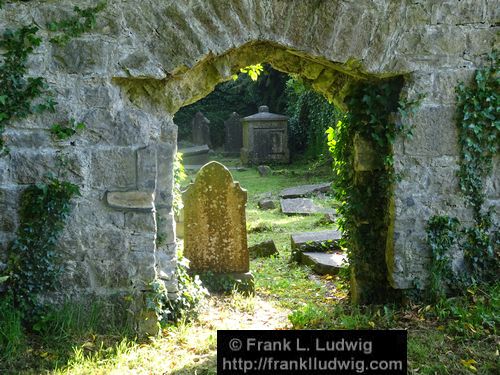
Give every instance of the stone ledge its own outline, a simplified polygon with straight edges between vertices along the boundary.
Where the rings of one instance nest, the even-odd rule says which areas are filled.
[[[153,203],[154,199],[152,193],[140,191],[130,191],[126,192],[106,192],[106,201],[109,206],[113,208],[120,209],[133,209],[144,210],[153,209]]]

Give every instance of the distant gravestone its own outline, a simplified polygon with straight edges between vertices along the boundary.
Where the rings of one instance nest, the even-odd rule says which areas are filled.
[[[246,219],[245,210],[247,199],[247,191],[241,188],[238,182],[234,182],[228,169],[218,162],[210,162],[201,168],[197,175],[194,183],[190,184],[183,193],[184,213],[184,256],[190,260],[190,269],[199,272],[205,272],[209,271],[215,274],[236,274],[235,279],[241,279],[241,275],[249,272],[249,254],[247,244]]]
[[[241,149],[243,145],[243,134],[242,129],[241,118],[237,112],[233,112],[228,119],[224,121],[225,133],[225,140],[224,149],[226,153],[231,154],[235,154],[239,155]]]
[[[210,133],[210,122],[203,114],[203,113],[198,111],[193,118],[191,122],[192,138],[192,142],[197,145],[207,145],[211,148]]]
[[[257,169],[260,176],[264,177],[268,176],[272,174],[272,170],[269,166],[265,165],[259,165]]]

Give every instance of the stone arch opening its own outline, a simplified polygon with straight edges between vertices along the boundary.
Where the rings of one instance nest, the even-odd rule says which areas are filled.
[[[386,258],[389,284],[397,290],[426,285],[430,256],[425,240],[425,224],[432,215],[451,215],[466,223],[473,217],[460,194],[456,174],[460,159],[454,117],[456,106],[454,90],[459,81],[468,81],[497,41],[495,6],[471,7],[470,2],[461,2],[454,8],[447,2],[430,6],[430,2],[360,1],[332,1],[236,0],[230,2],[192,0],[188,2],[170,1],[141,2],[124,0],[117,4],[109,3],[91,31],[71,40],[65,47],[42,43],[29,65],[29,75],[44,77],[54,88],[60,107],[59,114],[19,120],[4,133],[10,140],[10,157],[0,160],[0,201],[3,225],[0,231],[2,254],[7,254],[6,244],[15,239],[19,193],[29,184],[38,183],[45,172],[54,170],[57,151],[64,147],[74,164],[69,179],[82,187],[82,194],[65,229],[60,249],[67,259],[64,294],[80,298],[86,295],[108,296],[130,294],[141,297],[154,277],[171,278],[175,269],[175,243],[172,214],[172,171],[176,134],[173,116],[177,109],[206,95],[217,83],[226,79],[239,67],[267,60],[280,70],[301,74],[338,104],[353,83],[388,78],[403,73],[412,72],[403,89],[410,99],[418,93],[428,94],[411,121],[415,135],[409,140],[398,139],[394,146],[394,169],[401,177],[394,186],[394,198],[389,208],[393,219],[388,227]],[[71,11],[74,1],[49,2],[31,1],[11,4],[3,8],[2,28],[15,28],[32,20],[42,28],[58,14]],[[72,147],[52,142],[48,128],[51,124],[69,117],[85,121],[90,129]],[[493,183],[488,198],[493,205],[498,204],[498,190]],[[108,193],[113,193],[122,200],[107,200]]]
[[[297,75],[310,83],[315,90],[323,95],[341,109],[348,110],[344,100],[354,86],[393,80],[399,85],[396,101],[404,84],[404,78],[401,73],[387,74],[371,74],[363,71],[362,66],[354,60],[341,63],[332,62],[321,56],[314,56],[309,53],[288,48],[273,42],[254,41],[230,50],[219,55],[210,54],[190,68],[183,66],[174,70],[173,76],[163,80],[116,78],[115,82],[126,92],[132,103],[143,105],[145,98],[156,107],[166,111],[169,126],[173,126],[173,117],[180,108],[200,100],[211,92],[216,85],[230,79],[240,68],[259,63],[269,63],[275,69],[285,73]],[[354,271],[352,280],[354,300],[361,303],[379,302],[396,297],[395,289],[390,285],[389,271],[393,262],[393,242],[388,240],[394,216],[388,204],[384,212],[384,225],[377,240],[378,249],[375,258],[362,264],[359,271]],[[156,189],[156,196],[172,196],[171,187],[157,182]],[[157,220],[157,236],[163,237],[163,231],[171,234],[171,229],[162,227],[161,220]],[[169,215],[167,206],[156,207],[157,217]],[[157,166],[162,164],[161,158],[165,156],[158,149],[157,154]],[[357,171],[360,179],[366,170]],[[356,251],[363,252],[363,243]],[[158,273],[164,272],[159,264]],[[164,209],[164,214],[157,213]],[[161,258],[161,245],[159,252]],[[167,224],[171,225],[172,219]]]

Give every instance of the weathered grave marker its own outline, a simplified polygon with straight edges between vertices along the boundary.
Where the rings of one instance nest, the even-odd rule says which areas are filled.
[[[233,112],[228,119],[224,121],[225,133],[225,140],[224,149],[226,153],[231,154],[235,154],[239,155],[241,149],[243,145],[243,137],[241,119],[240,114]]]
[[[207,145],[211,148],[210,131],[210,126],[209,128],[210,121],[204,116],[202,112],[198,111],[193,118],[191,122],[192,132],[192,142],[197,145]]]
[[[190,184],[183,193],[184,211],[184,256],[190,260],[191,271],[202,272],[210,272],[216,275],[230,276],[246,285],[250,279],[253,286],[253,280],[249,272],[249,254],[247,244],[246,221],[245,209],[247,200],[247,191],[241,188],[239,182],[234,182],[228,168],[217,162],[210,162],[201,168],[197,175],[194,183]]]

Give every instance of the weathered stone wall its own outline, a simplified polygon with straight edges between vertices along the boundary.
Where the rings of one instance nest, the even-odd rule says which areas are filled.
[[[472,218],[459,193],[455,172],[458,167],[457,136],[453,119],[455,110],[454,88],[460,80],[468,80],[498,40],[499,0],[442,1],[338,0],[295,1],[287,0],[157,0],[141,1],[110,1],[93,31],[73,40],[65,47],[43,44],[32,57],[30,74],[45,77],[54,90],[59,104],[57,113],[36,116],[11,124],[5,134],[12,153],[0,161],[0,262],[9,240],[13,239],[17,223],[16,208],[18,195],[26,185],[38,181],[45,172],[56,169],[57,154],[65,154],[70,161],[69,178],[82,187],[82,197],[78,199],[61,242],[61,249],[67,256],[64,292],[71,295],[94,293],[101,295],[138,294],[155,275],[170,280],[168,287],[174,292],[175,241],[171,205],[173,155],[176,150],[176,127],[171,118],[178,108],[202,98],[239,68],[253,63],[268,61],[278,69],[299,74],[313,81],[313,86],[340,104],[351,80],[406,74],[404,91],[410,99],[423,92],[427,96],[413,119],[414,138],[397,142],[395,149],[396,170],[403,176],[395,189],[394,220],[387,260],[391,273],[391,284],[396,288],[408,288],[414,279],[425,280],[428,255],[424,242],[424,225],[433,214],[451,214],[466,221]],[[75,4],[83,8],[96,2],[63,0],[7,4],[0,12],[0,30],[34,22],[43,27],[49,20],[69,14]],[[48,130],[51,124],[69,117],[84,121],[88,127],[73,144],[51,141]],[[498,166],[488,186],[488,203],[499,206]],[[133,203],[109,206],[107,192],[137,192],[118,198],[118,202],[134,196]],[[155,242],[158,231],[162,240],[159,247]]]

